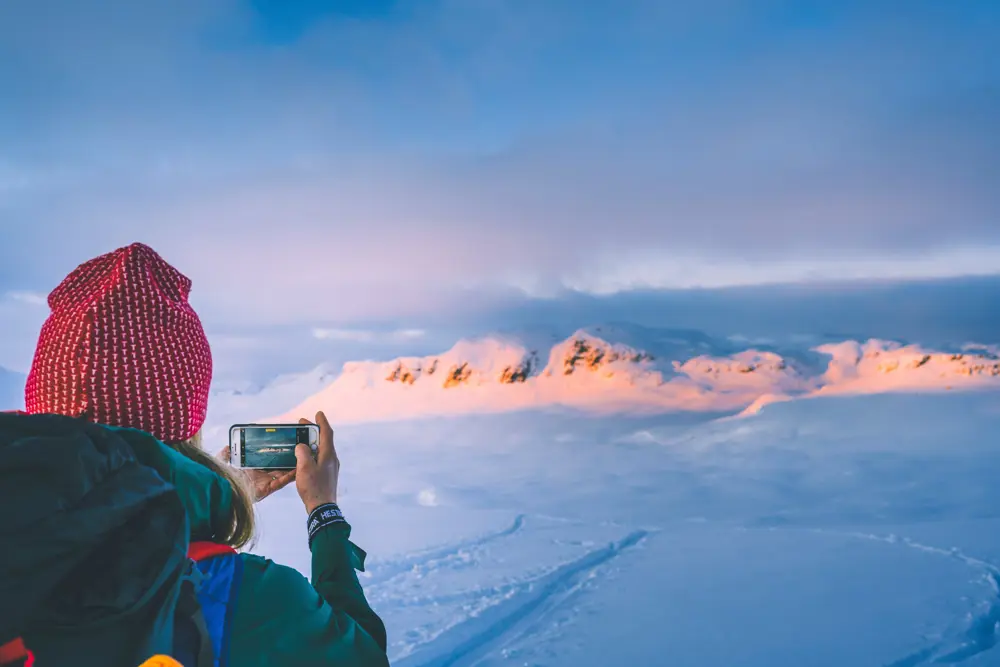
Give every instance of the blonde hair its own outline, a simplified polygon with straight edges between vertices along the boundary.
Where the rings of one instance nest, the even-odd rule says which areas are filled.
[[[232,501],[230,505],[230,515],[224,532],[213,537],[214,540],[238,549],[252,543],[255,533],[254,492],[249,478],[237,469],[217,459],[202,449],[201,442],[201,430],[188,440],[168,445],[186,457],[208,468],[227,481],[232,489]]]

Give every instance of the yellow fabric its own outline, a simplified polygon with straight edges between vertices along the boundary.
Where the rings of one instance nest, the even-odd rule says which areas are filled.
[[[183,667],[183,665],[171,657],[163,655],[157,655],[151,657],[138,667]]]

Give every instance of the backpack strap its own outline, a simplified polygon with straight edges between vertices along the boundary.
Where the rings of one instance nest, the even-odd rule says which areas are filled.
[[[225,667],[228,663],[228,637],[235,599],[242,572],[242,562],[236,551],[227,545],[205,542],[192,542],[188,549],[189,569],[185,575],[176,612],[175,635],[175,655],[185,667]]]
[[[22,638],[18,637],[0,646],[0,666],[34,667],[34,654],[26,647]]]
[[[188,558],[197,562],[221,555],[230,555],[238,553],[233,548],[227,545],[203,541],[189,543]]]
[[[191,560],[188,570],[184,573],[175,613],[175,644],[182,643],[183,663],[187,667],[215,667],[216,657],[212,642],[212,638],[207,626],[198,595],[198,591],[204,578],[200,569]],[[186,649],[192,650],[194,654],[189,654]],[[185,664],[194,661],[189,665]]]

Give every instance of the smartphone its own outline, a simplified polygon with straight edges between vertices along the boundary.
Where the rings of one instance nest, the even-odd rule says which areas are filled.
[[[295,448],[297,444],[305,444],[309,446],[315,459],[318,451],[319,427],[313,424],[235,424],[230,427],[230,461],[235,467],[252,469],[287,470],[296,468]]]

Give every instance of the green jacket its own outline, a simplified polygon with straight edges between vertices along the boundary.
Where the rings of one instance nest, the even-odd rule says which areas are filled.
[[[365,552],[350,542],[350,524],[340,523],[322,528],[312,542],[311,583],[296,570],[256,555],[242,553],[243,569],[230,636],[230,664],[234,667],[279,666],[283,667],[335,665],[339,667],[389,665],[386,653],[387,640],[384,624],[368,604],[355,570],[363,571]],[[177,489],[188,515],[192,541],[212,540],[227,513],[233,495],[227,482],[205,467],[187,458],[145,433],[129,429],[115,429],[128,440],[140,462],[153,468]],[[304,511],[302,521],[302,539],[306,540]]]

